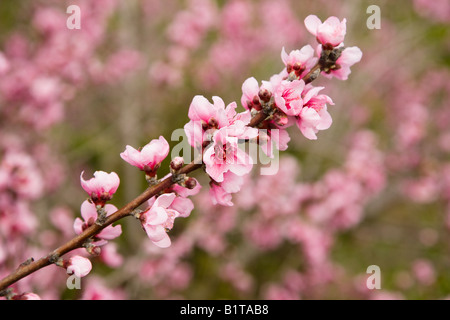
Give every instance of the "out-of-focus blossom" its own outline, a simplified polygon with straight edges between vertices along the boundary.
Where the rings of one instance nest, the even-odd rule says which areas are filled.
[[[34,293],[23,293],[25,294],[16,295],[11,299],[15,300],[41,300],[41,297],[38,295]]]
[[[123,300],[127,298],[124,291],[120,289],[113,289],[108,287],[105,282],[102,278],[92,276],[88,278],[82,292],[81,300]]]
[[[110,267],[115,268],[116,268],[122,265],[124,260],[123,256],[118,253],[117,243],[109,243],[109,244],[103,247],[101,251],[100,258],[104,263]]]

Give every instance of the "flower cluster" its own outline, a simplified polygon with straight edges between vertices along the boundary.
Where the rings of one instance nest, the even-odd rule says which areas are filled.
[[[245,110],[238,113],[236,101],[227,104],[220,97],[212,96],[212,102],[203,96],[195,96],[189,108],[188,116],[190,120],[184,127],[189,144],[201,153],[203,167],[210,179],[209,195],[214,205],[233,206],[232,194],[239,192],[256,161],[254,155],[244,149],[246,145],[257,144],[268,158],[274,158],[276,150],[286,150],[290,139],[286,129],[295,123],[306,138],[313,140],[317,138],[317,133],[330,127],[332,120],[326,108],[334,103],[329,96],[320,93],[325,87],[315,87],[310,83],[320,74],[345,80],[350,72],[350,66],[361,60],[361,52],[357,47],[345,48],[343,42],[346,33],[345,22],[333,16],[322,23],[316,16],[308,16],[305,21],[306,28],[315,36],[320,45],[315,49],[309,45],[289,53],[283,48],[280,56],[284,65],[281,72],[272,76],[269,81],[262,81],[261,86],[253,76],[243,83],[241,102]],[[122,234],[121,225],[112,226],[115,217],[109,218],[120,211],[138,219],[151,242],[162,249],[172,245],[168,233],[173,227],[177,217],[189,217],[195,205],[188,197],[197,194],[201,187],[197,180],[187,176],[183,159],[177,156],[170,164],[170,174],[159,180],[157,173],[163,161],[167,158],[170,148],[165,138],[161,136],[138,150],[128,145],[119,156],[126,162],[144,172],[149,188],[147,206],[143,211],[136,208],[144,202],[141,198],[122,211],[110,203],[120,184],[120,177],[114,172],[95,171],[93,179],[84,180],[84,170],[80,176],[81,185],[90,197],[81,204],[81,218],[76,218],[72,227],[77,235],[89,234],[88,230],[95,234],[86,238],[77,248],[84,247],[89,254],[98,255],[102,253],[101,247]],[[55,254],[53,263],[78,276],[86,276],[93,268],[88,258],[76,255],[68,259],[61,259]],[[58,90],[53,79],[38,79],[36,93],[55,94]],[[22,173],[12,169],[0,171],[0,188],[10,188],[6,175]],[[114,247],[105,251],[103,259],[114,265]],[[9,68],[7,59],[0,55],[0,74],[6,72]],[[26,176],[19,180],[26,186],[35,180]],[[122,55],[133,57],[133,52],[118,53],[118,62],[123,61]],[[53,26],[41,24],[41,29],[52,32]],[[129,67],[126,62],[120,69],[133,69],[133,61]],[[31,186],[31,192],[39,193],[39,188]],[[112,70],[111,76],[121,72]],[[140,60],[138,55],[130,60]],[[23,163],[21,167],[27,167],[27,163]],[[233,273],[231,264],[228,269]],[[102,76],[97,80],[102,83]]]
[[[203,96],[198,95],[193,98],[188,114],[190,120],[184,127],[189,144],[201,152],[204,168],[210,179],[210,196],[214,205],[233,206],[231,194],[239,192],[246,176],[251,170],[256,161],[242,147],[245,142],[256,142],[268,157],[274,158],[274,148],[285,150],[290,139],[286,129],[295,123],[306,138],[317,139],[317,131],[328,129],[333,121],[326,107],[333,104],[332,98],[320,93],[324,87],[315,87],[310,83],[321,71],[344,80],[343,74],[337,72],[348,67],[358,61],[362,57],[348,59],[348,49],[342,46],[346,30],[345,19],[341,22],[334,16],[322,23],[316,16],[310,16],[305,19],[306,28],[317,38],[320,48],[316,51],[309,45],[289,53],[282,49],[281,57],[285,66],[281,72],[272,76],[269,81],[262,81],[261,86],[253,76],[243,83],[241,102],[245,111],[238,113],[236,101],[226,105],[221,97],[214,96],[211,102]],[[149,200],[147,209],[134,213],[135,217],[139,219],[150,240],[159,247],[168,247],[171,243],[166,231],[172,230],[175,218],[189,216],[194,206],[188,196],[196,194],[200,188],[198,181],[179,173],[184,164],[183,158],[177,157],[171,161],[171,175],[160,180],[172,179],[171,187],[160,194],[154,196]],[[100,171],[94,173],[94,178],[87,181],[80,177],[82,186],[89,195],[91,200],[83,203],[81,210],[84,221],[78,218],[74,226],[76,233],[80,234],[94,223],[102,225],[108,216],[118,210],[114,205],[106,204],[117,190],[120,180],[116,173],[108,173]],[[150,186],[157,184],[157,172],[169,152],[169,143],[161,136],[138,150],[128,145],[120,155],[123,160],[144,172]],[[105,228],[91,240],[89,248],[96,248],[121,234],[120,226],[114,227],[110,225]],[[259,121],[252,123],[253,118],[259,113],[265,117]],[[342,64],[340,58],[348,64]]]
[[[229,206],[233,205],[230,195],[239,191],[242,184],[242,177],[250,172],[255,161],[251,156],[242,150],[242,142],[256,141],[267,156],[274,157],[274,147],[281,151],[286,150],[290,138],[286,129],[295,123],[305,137],[312,140],[316,140],[318,131],[328,129],[333,121],[326,107],[334,104],[330,97],[319,92],[325,87],[315,87],[310,83],[321,72],[329,77],[333,76],[345,80],[350,72],[350,66],[361,59],[362,53],[358,47],[344,48],[343,43],[346,31],[346,20],[340,21],[335,17],[330,17],[323,23],[315,16],[308,16],[305,20],[306,27],[314,35],[320,44],[316,51],[309,45],[289,53],[283,48],[281,57],[286,67],[278,74],[273,75],[269,81],[262,81],[261,86],[254,77],[249,78],[243,83],[241,102],[246,111],[239,113],[235,110],[237,106],[235,102],[226,105],[220,97],[212,97],[213,103],[202,96],[195,96],[189,108],[189,121],[184,128],[190,144],[202,152],[206,173],[211,177],[210,192],[213,203]],[[257,129],[249,126],[252,118],[258,111],[264,113],[267,117]]]

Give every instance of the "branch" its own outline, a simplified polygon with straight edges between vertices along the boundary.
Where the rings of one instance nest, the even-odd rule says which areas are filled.
[[[101,225],[97,224],[93,224],[80,234],[39,260],[19,266],[15,271],[0,281],[0,293],[5,292],[7,288],[21,279],[43,268],[56,262],[63,255],[71,251],[82,247],[88,240],[96,235],[106,227],[121,219],[131,215],[134,210],[154,196],[163,192],[175,183],[172,178],[174,176],[171,174],[165,179],[160,181],[155,185],[148,188],[141,194],[133,200],[117,211],[106,218],[105,222]],[[322,69],[321,65],[318,63],[302,78],[307,84],[316,79]],[[268,118],[268,114],[262,110],[253,116],[248,126],[252,127],[256,127]],[[202,164],[192,162],[179,170],[178,174],[188,174],[202,167]]]

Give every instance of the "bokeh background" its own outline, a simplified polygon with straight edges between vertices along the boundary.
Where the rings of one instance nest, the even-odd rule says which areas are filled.
[[[8,274],[29,257],[39,258],[75,235],[72,225],[86,196],[78,181],[83,169],[88,177],[97,170],[118,172],[122,183],[112,202],[120,208],[146,188],[142,174],[118,157],[128,143],[137,148],[162,135],[169,141],[173,130],[184,127],[190,102],[195,95],[220,96],[227,102],[240,101],[242,83],[251,75],[261,81],[282,70],[281,49],[293,50],[316,41],[303,25],[304,18],[312,13],[324,20],[331,15],[347,19],[346,46],[358,46],[364,54],[347,81],[316,79],[336,104],[329,107],[334,123],[329,130],[320,132],[318,141],[309,141],[297,130],[290,130],[289,149],[281,154],[279,174],[272,176],[251,175],[240,193],[233,196],[234,207],[213,207],[208,195],[208,180],[200,171],[193,174],[203,186],[201,193],[193,198],[196,207],[189,218],[177,220],[170,234],[173,244],[167,249],[156,248],[147,238],[139,223],[132,218],[122,220],[123,236],[105,246],[100,257],[92,257],[93,272],[82,280],[82,290],[67,290],[65,271],[52,265],[15,284],[16,292],[35,292],[44,299],[443,299],[450,295],[450,107],[449,102],[450,82],[450,3],[446,0],[357,1],[147,0],[89,0],[53,1],[1,0],[0,13],[0,278]],[[75,4],[81,8],[81,30],[68,30],[66,7]],[[369,290],[366,285],[368,266],[377,265],[381,271],[381,290]],[[369,29],[365,23],[372,13],[365,12],[370,5],[378,5],[381,13],[381,29]],[[160,176],[168,172],[169,158],[162,164]]]

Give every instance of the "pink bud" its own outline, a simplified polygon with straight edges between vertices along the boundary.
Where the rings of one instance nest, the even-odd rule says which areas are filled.
[[[66,267],[68,275],[69,274],[74,274],[78,277],[83,277],[89,274],[92,269],[92,265],[89,259],[79,256],[72,256],[68,261],[63,263],[64,267]]]
[[[120,183],[119,176],[115,172],[107,173],[103,171],[97,171],[94,173],[94,177],[87,181],[83,179],[84,170],[80,176],[81,184],[83,188],[90,196],[96,205],[98,204],[103,205],[107,201],[111,199],[113,195],[117,190]]]
[[[172,170],[177,171],[181,169],[183,167],[184,163],[184,159],[181,157],[176,157],[171,161],[170,166]]]

